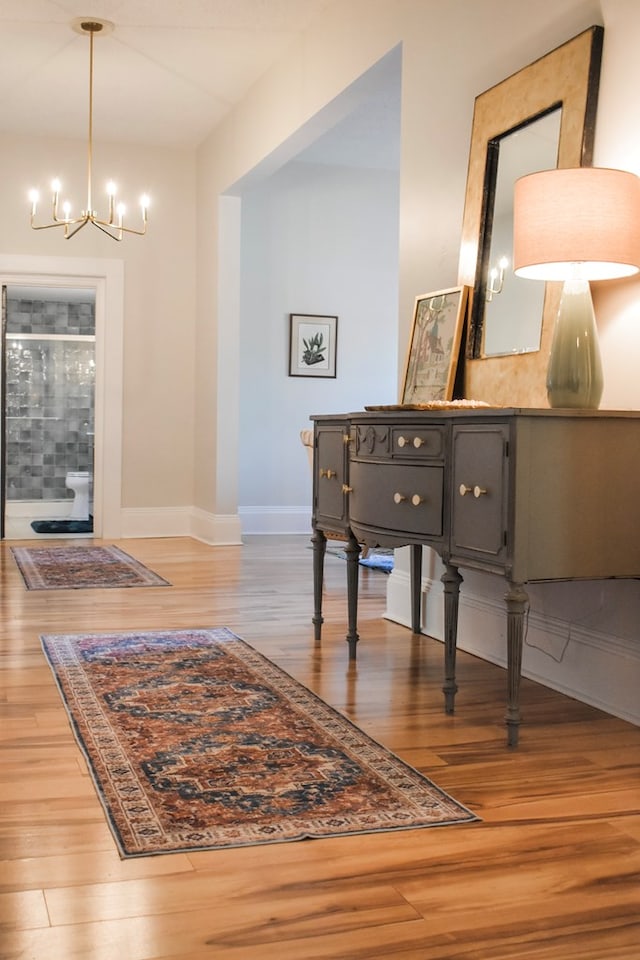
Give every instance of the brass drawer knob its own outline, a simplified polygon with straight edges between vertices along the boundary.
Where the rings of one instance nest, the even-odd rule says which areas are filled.
[[[352,487],[345,484],[342,485],[342,490],[343,494],[347,494],[353,492],[353,488]]]
[[[460,496],[464,497],[467,493],[471,493],[472,492],[472,488],[468,486],[463,483],[461,483],[459,487],[459,492]]]
[[[487,490],[477,485],[473,489],[473,494],[475,498],[479,498],[482,496],[487,494]]]
[[[425,502],[425,498],[417,494],[414,494],[411,498],[411,502],[413,506],[418,506],[423,503]]]
[[[325,478],[330,479],[337,476],[337,472],[330,469],[320,469],[319,474],[320,478]]]
[[[397,492],[393,494],[393,499],[396,504],[400,504],[401,503],[407,499],[406,496],[398,492]]]
[[[418,449],[425,444],[426,441],[421,437],[417,436],[412,439],[404,436],[398,436],[397,443],[398,447],[403,448],[408,445],[413,445],[414,449]]]

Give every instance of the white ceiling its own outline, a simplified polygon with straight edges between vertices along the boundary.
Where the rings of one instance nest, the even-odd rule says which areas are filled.
[[[89,39],[72,30],[71,22],[78,17],[108,20],[116,26],[109,35],[96,36],[94,58],[94,140],[194,147],[201,142],[264,73],[333,0],[0,0],[0,35],[3,41],[0,62],[0,133],[75,138],[86,138],[88,121]]]

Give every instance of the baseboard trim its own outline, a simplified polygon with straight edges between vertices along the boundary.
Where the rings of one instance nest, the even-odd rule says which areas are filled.
[[[223,515],[211,514],[198,508],[192,508],[191,515],[190,535],[206,544],[219,546],[242,545],[242,533],[239,514]]]
[[[265,506],[244,506],[239,508],[239,513],[243,535],[311,534],[312,528],[310,507],[295,507],[287,506],[283,507]]]
[[[176,507],[172,508],[126,508],[122,510],[122,538],[192,537],[210,545],[240,545],[242,541],[239,516],[235,515],[214,515],[193,507]]]

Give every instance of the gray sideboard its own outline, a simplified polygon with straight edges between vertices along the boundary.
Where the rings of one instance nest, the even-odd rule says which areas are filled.
[[[507,655],[507,734],[510,747],[518,744],[520,717],[520,680],[525,616],[528,608],[527,582],[640,577],[640,413],[628,411],[585,411],[482,407],[436,410],[381,409],[340,415],[314,415],[313,535],[314,555],[314,622],[316,640],[321,637],[323,568],[327,533],[339,533],[347,542],[348,645],[350,658],[356,657],[359,546],[411,546],[412,630],[420,633],[421,547],[432,547],[444,562],[444,710],[453,714],[456,689],[455,665],[461,568],[469,567],[498,574],[506,579]]]

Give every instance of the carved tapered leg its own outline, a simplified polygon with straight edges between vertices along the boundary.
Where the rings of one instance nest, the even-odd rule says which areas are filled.
[[[354,537],[350,534],[345,550],[347,565],[348,622],[348,632],[346,638],[349,645],[349,660],[356,660],[356,648],[359,638],[357,631],[358,586],[360,546]]]
[[[313,572],[314,594],[314,614],[311,621],[314,625],[314,638],[316,643],[319,643],[321,638],[321,629],[323,621],[322,612],[323,577],[324,569],[324,560],[326,549],[326,537],[323,531],[315,528],[311,540],[313,548]]]
[[[510,583],[508,593],[504,596],[507,609],[507,644],[508,666],[508,692],[507,711],[505,717],[508,736],[507,742],[509,747],[517,747],[519,737],[520,713],[519,700],[523,645],[524,629],[524,619],[529,601],[528,595],[521,583]]]
[[[451,715],[454,711],[454,704],[457,687],[455,676],[458,615],[460,584],[464,581],[456,567],[446,564],[441,580],[444,586],[444,608],[445,660],[444,683],[443,690],[445,697],[445,712]]]
[[[411,567],[410,571],[411,585],[411,629],[414,634],[419,634],[421,631],[421,585],[422,563],[422,545],[411,545]]]

